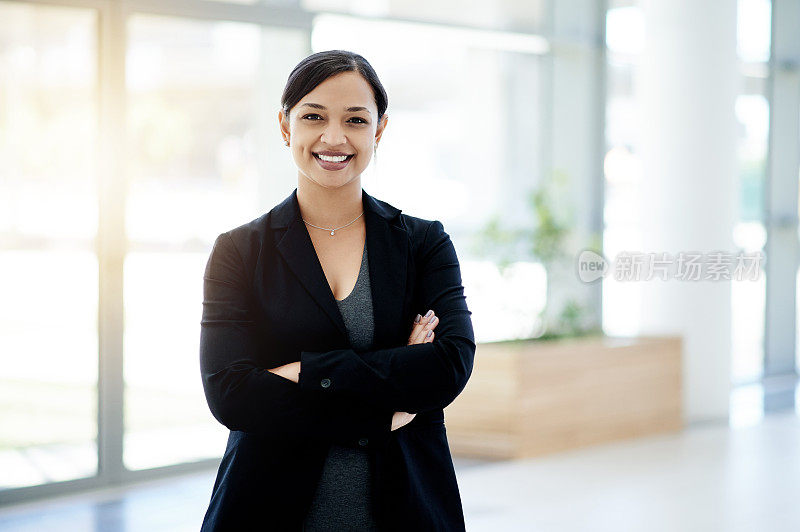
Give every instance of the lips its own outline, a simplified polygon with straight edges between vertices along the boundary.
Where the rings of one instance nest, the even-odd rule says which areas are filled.
[[[321,167],[327,170],[340,170],[346,167],[355,154],[348,154],[341,152],[329,152],[325,152],[313,153],[315,159]],[[341,161],[327,161],[322,159],[320,155],[328,157],[345,157],[345,159]]]
[[[343,155],[352,155],[352,153],[336,151],[328,150],[322,150],[324,151],[314,152],[312,153],[319,154],[332,156]]]

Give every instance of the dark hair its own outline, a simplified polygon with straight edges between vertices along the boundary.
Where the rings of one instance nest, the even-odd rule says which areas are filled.
[[[302,98],[331,76],[344,72],[357,71],[371,85],[378,112],[378,121],[383,117],[388,105],[388,96],[375,71],[368,61],[362,56],[353,52],[342,50],[327,50],[310,55],[297,64],[289,76],[281,98],[281,104],[285,115],[289,117],[289,110],[295,106]]]

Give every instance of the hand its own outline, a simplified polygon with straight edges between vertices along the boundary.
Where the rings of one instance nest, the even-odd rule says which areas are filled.
[[[432,342],[435,336],[433,329],[438,325],[439,320],[432,309],[428,311],[429,315],[426,317],[418,315],[408,341],[408,345]]]
[[[393,415],[391,425],[391,431],[394,431],[406,425],[412,421],[417,414],[411,414],[404,412],[395,412]]]
[[[280,376],[296,383],[299,383],[299,377],[301,366],[301,362],[299,361],[294,362],[277,367],[276,368],[268,369],[270,372]]]
[[[439,322],[432,309],[427,317],[418,315],[408,341],[408,345],[433,342],[434,334],[433,330]],[[412,414],[405,412],[395,412],[392,419],[391,431],[396,430],[406,425],[412,421],[417,413]]]

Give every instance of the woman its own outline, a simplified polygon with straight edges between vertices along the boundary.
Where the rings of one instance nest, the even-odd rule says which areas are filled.
[[[278,118],[280,130],[298,168],[298,186],[285,200],[261,217],[217,236],[205,270],[200,359],[204,391],[213,416],[231,430],[202,530],[465,530],[463,512],[445,431],[443,410],[463,389],[472,371],[475,347],[471,313],[467,308],[455,248],[441,223],[408,215],[361,190],[361,176],[379,143],[388,121],[386,93],[372,67],[361,55],[335,49],[311,55],[299,63],[288,77]]]

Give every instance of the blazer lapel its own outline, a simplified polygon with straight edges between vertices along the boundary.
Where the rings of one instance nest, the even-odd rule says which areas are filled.
[[[375,327],[374,334],[374,343],[377,348],[391,344],[401,323],[405,304],[408,269],[409,240],[406,230],[397,223],[397,216],[402,210],[375,199],[361,189],[365,216],[367,248]],[[325,312],[345,342],[349,343],[345,324],[327,280],[305,224],[301,218],[296,187],[291,195],[273,209],[270,224],[273,229],[287,229],[282,237],[276,235],[276,247],[290,268],[314,300]]]
[[[393,346],[399,330],[407,330],[406,324],[402,323],[406,301],[406,292],[408,271],[409,241],[408,232],[398,223],[400,210],[384,202],[380,202],[362,190],[364,200],[366,221],[366,236],[375,327],[373,343],[376,349]]]

